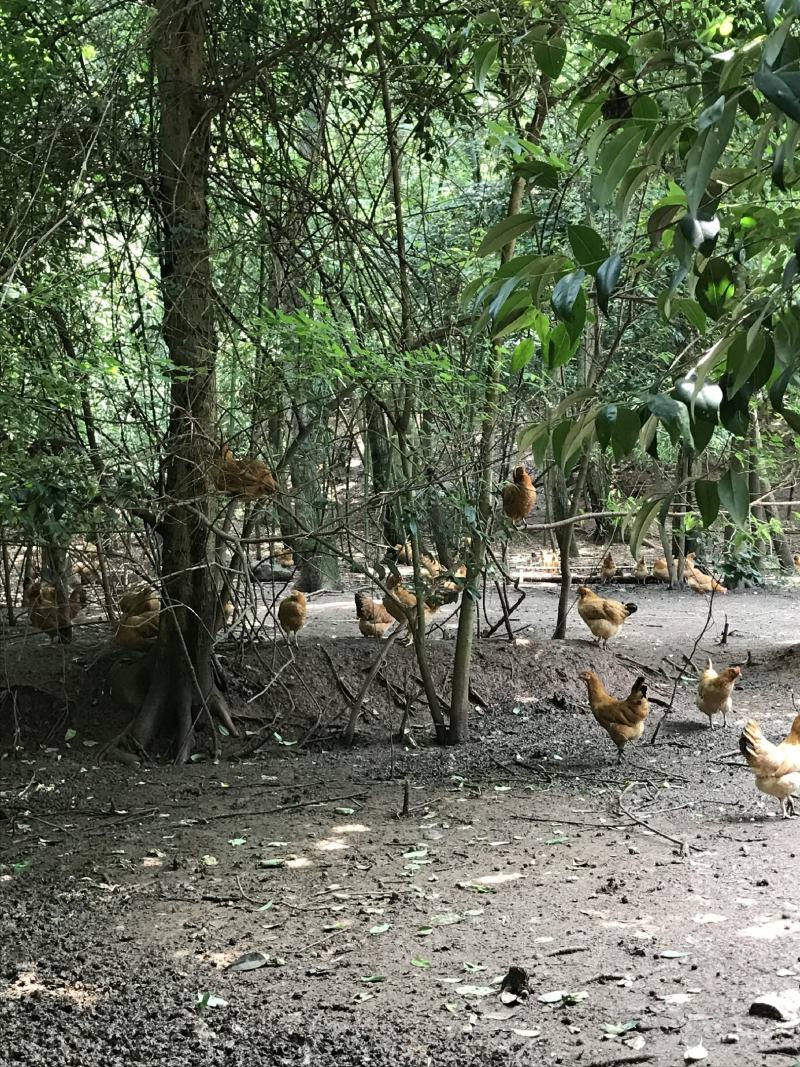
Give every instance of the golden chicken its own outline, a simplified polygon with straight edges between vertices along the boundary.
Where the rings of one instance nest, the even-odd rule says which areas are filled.
[[[224,494],[241,499],[255,500],[278,491],[278,485],[270,469],[260,460],[253,458],[240,460],[235,458],[229,447],[225,445],[217,462],[214,474],[216,488]]]
[[[595,639],[602,647],[607,647],[608,638],[615,636],[626,619],[637,611],[637,605],[633,603],[624,604],[616,600],[598,597],[588,586],[579,586],[577,590],[578,598],[578,613],[592,633]]]
[[[579,678],[586,683],[590,707],[596,721],[608,734],[617,747],[619,763],[622,759],[625,745],[630,741],[639,739],[643,735],[645,721],[649,712],[649,704],[644,676],[640,676],[635,681],[628,697],[622,700],[617,700],[608,694],[597,674],[591,670],[579,673]]]
[[[125,647],[141,651],[149,649],[158,637],[160,618],[161,602],[159,594],[150,587],[142,587],[125,592],[120,600],[121,616],[116,625],[113,638],[116,643]]]
[[[646,580],[649,575],[649,568],[643,555],[636,562],[633,572],[634,577],[639,581],[646,582]]]
[[[800,714],[794,720],[789,734],[784,741],[777,745],[765,739],[759,725],[754,719],[747,722],[740,737],[739,748],[755,776],[757,788],[762,792],[779,800],[782,816],[787,818],[794,814],[794,799],[800,797]]]
[[[519,465],[514,468],[512,475],[512,484],[505,485],[502,490],[503,510],[506,516],[513,521],[524,520],[536,504],[537,493],[530,477],[524,466]]]
[[[420,570],[431,579],[434,580],[444,573],[446,569],[435,557],[426,553],[420,554]]]
[[[387,579],[386,585],[389,591],[383,599],[383,606],[393,619],[405,625],[409,622],[409,616],[404,609],[409,610],[411,617],[411,628],[416,625],[416,610],[417,600],[416,595],[404,587],[400,576],[391,574]],[[424,607],[426,623],[437,609],[438,605],[426,600]]]
[[[411,565],[413,561],[413,552],[410,540],[408,540],[403,544],[397,544],[393,546],[393,551],[397,562],[406,565]]]
[[[669,570],[666,558],[660,558],[654,562],[652,570],[653,576],[662,581],[669,581]],[[677,574],[678,560],[673,558],[673,565],[674,573]]]
[[[293,633],[297,644],[297,633],[305,625],[307,616],[307,600],[305,594],[299,590],[295,590],[280,602],[278,608],[278,619],[281,626],[287,635],[287,640]]]
[[[800,573],[800,554],[794,554],[792,558],[793,558],[793,562],[794,566],[796,572]]]
[[[31,624],[36,628],[49,635],[53,641],[67,642],[72,621],[86,604],[86,593],[82,585],[78,585],[70,591],[66,605],[59,606],[56,586],[39,579],[30,583],[24,591],[22,602],[28,613]]]
[[[617,570],[616,563],[610,550],[602,560],[599,572],[601,578],[604,582],[608,582],[612,580],[616,574]]]
[[[393,618],[380,601],[373,600],[364,593],[355,592],[355,603],[359,632],[366,637],[382,638],[387,630],[393,623]]]
[[[727,588],[719,581],[696,568],[695,563],[695,553],[688,553],[685,559],[685,575],[687,583],[692,591],[700,595],[706,595],[712,593],[723,595],[727,594]]]
[[[741,668],[737,666],[729,667],[718,674],[714,669],[711,658],[708,658],[706,668],[699,677],[696,705],[701,712],[708,716],[710,728],[713,728],[713,716],[721,713],[723,717],[723,726],[727,726],[727,714],[732,711],[732,692],[737,681],[741,676]]]

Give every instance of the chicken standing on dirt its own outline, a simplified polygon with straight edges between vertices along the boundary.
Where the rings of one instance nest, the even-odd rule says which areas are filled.
[[[688,553],[685,559],[685,575],[687,583],[692,591],[700,595],[706,595],[712,592],[723,595],[727,594],[727,588],[716,579],[702,572],[695,567],[695,553]]]
[[[740,737],[739,748],[755,776],[757,788],[762,792],[778,799],[783,817],[787,818],[794,814],[794,798],[800,798],[800,715],[796,715],[789,734],[784,741],[777,745],[764,738],[759,724],[753,719],[747,722]]]
[[[42,580],[37,580],[30,583],[23,592],[22,604],[28,611],[30,621],[33,626],[50,636],[52,640],[64,642],[68,640],[67,634],[73,620],[86,604],[86,592],[82,585],[78,585],[70,591],[66,605],[59,606],[56,586]]]
[[[282,628],[287,635],[288,641],[293,633],[297,644],[297,632],[305,625],[307,614],[307,600],[305,594],[299,590],[295,590],[280,602],[278,609],[278,619]]]
[[[614,636],[628,617],[637,611],[637,605],[633,603],[624,604],[616,600],[598,597],[588,586],[579,586],[577,590],[578,598],[578,613],[589,628],[595,639],[602,647],[606,647],[609,638]]]
[[[641,556],[636,562],[633,573],[636,580],[645,583],[649,573],[649,569],[644,556]]]
[[[579,673],[579,678],[586,683],[590,707],[597,722],[608,734],[618,748],[618,762],[621,762],[625,745],[630,741],[639,739],[643,735],[645,721],[649,712],[649,703],[647,699],[647,688],[643,675],[637,678],[628,697],[623,700],[617,700],[608,694],[597,674],[591,670]]]
[[[364,593],[355,592],[355,603],[359,630],[364,637],[382,638],[387,630],[392,624],[393,618],[380,601],[373,600]]]
[[[409,616],[405,609],[411,613],[411,629],[416,625],[416,611],[417,599],[415,595],[403,586],[401,577],[397,575],[389,575],[386,584],[389,591],[383,599],[383,606],[393,619],[404,625],[408,624]],[[426,623],[437,609],[438,605],[429,603],[425,601],[424,610]]]
[[[513,521],[524,520],[534,507],[537,499],[537,493],[530,477],[524,466],[519,465],[513,469],[512,478],[513,484],[505,485],[502,490],[503,511],[507,517]]]
[[[610,550],[602,560],[599,573],[603,582],[609,582],[615,577],[617,570],[617,565]]]
[[[660,558],[654,562],[652,570],[653,576],[662,581],[669,581],[669,570],[666,558]],[[673,558],[673,571],[677,576],[678,560]]]
[[[700,711],[708,716],[709,727],[713,729],[713,715],[721,713],[723,717],[723,726],[727,726],[727,714],[732,711],[732,694],[735,683],[741,676],[741,668],[737,666],[729,667],[718,674],[714,669],[711,658],[708,658],[706,668],[699,677],[696,705]]]

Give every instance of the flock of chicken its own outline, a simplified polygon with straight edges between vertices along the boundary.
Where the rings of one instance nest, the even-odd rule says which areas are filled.
[[[752,719],[747,721],[739,740],[739,749],[754,774],[759,791],[778,799],[783,817],[794,815],[794,798],[800,798],[800,715],[797,715],[788,736],[777,746],[765,738],[758,723]],[[615,744],[621,761],[626,743],[641,738],[649,711],[649,704],[644,676],[637,678],[628,696],[618,700],[607,692],[601,680],[593,670],[580,672],[579,678],[586,683],[590,708],[596,720]],[[637,608],[635,604],[600,597],[587,586],[578,586],[578,612],[599,645],[605,646]],[[741,668],[734,665],[717,674],[710,658],[698,681],[696,707],[707,716],[712,729],[714,716],[722,714],[724,727],[732,707],[734,686],[741,676]],[[703,573],[701,577],[715,584],[694,591],[726,592],[716,581]],[[694,568],[694,554],[686,557],[690,572],[688,582],[692,576],[701,574]]]

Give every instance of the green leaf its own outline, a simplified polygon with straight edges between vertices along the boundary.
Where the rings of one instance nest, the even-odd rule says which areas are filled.
[[[641,426],[639,414],[625,407],[618,407],[611,437],[612,446],[615,457],[618,460],[631,453],[637,442]]]
[[[727,306],[735,294],[735,279],[731,268],[726,260],[721,257],[714,257],[707,263],[698,280],[696,288],[696,297],[703,311],[714,320],[720,319],[725,312]]]
[[[497,59],[498,51],[498,41],[487,41],[479,47],[475,53],[473,63],[475,88],[479,94],[484,95],[486,76]]]
[[[599,206],[604,206],[610,202],[617,187],[631,165],[643,138],[643,131],[640,126],[630,125],[618,131],[605,141],[597,159],[599,171],[593,175],[592,184],[593,195]]]
[[[658,394],[648,398],[647,405],[650,411],[666,425],[674,441],[679,437],[688,442],[690,437],[689,412],[685,404],[665,394]]]
[[[411,965],[422,969],[426,969],[430,968],[431,964],[430,960],[420,957],[418,957],[411,960]]]
[[[749,491],[747,481],[740,472],[729,469],[718,482],[718,489],[720,502],[736,525],[742,528],[747,525],[749,514]]]
[[[754,84],[773,105],[794,121],[800,123],[800,74],[785,72],[779,73],[763,68],[756,73],[754,80]]]
[[[567,52],[566,43],[559,37],[552,37],[549,42],[538,42],[533,45],[534,58],[539,68],[544,75],[552,79],[558,78],[564,65]]]
[[[567,234],[576,262],[588,273],[594,275],[599,267],[608,257],[608,250],[601,236],[592,227],[576,224],[567,226]]]
[[[752,344],[748,346],[748,335],[743,333],[737,334],[732,342],[727,354],[728,395],[734,395],[739,391],[759,364],[764,354],[765,348],[765,338],[763,333],[759,332],[753,335]]]
[[[718,420],[716,416],[712,417],[700,413],[696,411],[691,423],[692,435],[695,450],[699,453],[703,452],[709,443],[713,436],[714,431],[718,424]]]
[[[579,269],[564,276],[554,286],[551,300],[553,308],[559,318],[565,321],[570,319],[585,277],[585,271]]]
[[[712,526],[718,515],[720,507],[720,501],[717,483],[713,481],[698,478],[694,485],[694,490],[698,508],[702,519],[704,528],[708,529]]]
[[[602,311],[607,315],[609,299],[619,280],[623,264],[622,256],[615,254],[606,259],[599,267],[596,274],[595,285],[598,304]]]
[[[517,373],[523,369],[530,361],[534,354],[535,348],[535,341],[531,338],[526,338],[518,343],[512,354],[511,363],[511,373]]]
[[[717,122],[722,116],[725,105],[725,96],[721,95],[708,107],[699,116],[697,125],[698,131],[703,131]]]
[[[699,134],[687,157],[686,168],[686,184],[687,204],[690,214],[696,217],[706,194],[706,189],[713,170],[717,164],[731,136],[734,127],[737,103],[735,96],[726,105],[718,122],[704,130]]]
[[[660,496],[647,499],[639,510],[633,525],[630,542],[630,550],[634,559],[638,559],[640,553],[641,543],[660,509],[662,504],[663,498]]]
[[[677,315],[682,315],[700,334],[705,331],[707,324],[707,316],[698,303],[694,300],[687,298],[680,298],[671,301],[671,313],[670,318],[674,318]]]
[[[630,204],[635,194],[643,183],[653,174],[657,172],[657,168],[651,165],[635,165],[628,170],[619,186],[615,200],[614,209],[618,221],[623,222],[627,215]]]
[[[532,228],[535,222],[535,216],[531,213],[521,213],[508,217],[491,227],[487,232],[476,253],[480,257],[486,256],[503,248],[508,244]]]

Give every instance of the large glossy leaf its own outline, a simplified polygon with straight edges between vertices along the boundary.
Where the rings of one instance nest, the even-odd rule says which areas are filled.
[[[615,254],[606,259],[599,267],[596,274],[595,285],[598,304],[602,311],[607,314],[609,299],[619,280],[623,264],[622,256]]]
[[[652,414],[661,420],[667,428],[673,441],[681,438],[688,443],[690,435],[689,409],[683,402],[665,394],[658,394],[648,398],[647,405]]]
[[[762,67],[756,74],[754,78],[754,84],[773,105],[796,122],[800,122],[800,74],[785,72],[774,72]]]
[[[535,216],[530,213],[520,213],[506,218],[489,229],[483,239],[476,253],[480,258],[498,251],[517,238],[531,229],[535,222]]]
[[[713,170],[717,164],[731,136],[734,127],[737,103],[735,96],[724,107],[719,121],[699,133],[696,141],[688,155],[686,165],[686,182],[687,204],[690,214],[696,217],[706,194],[706,189]]]
[[[732,269],[728,262],[721,257],[714,257],[707,263],[698,280],[696,288],[696,297],[702,309],[710,318],[717,320],[721,318],[735,294],[735,280]]]
[[[720,501],[717,483],[713,481],[698,478],[694,485],[695,496],[704,527],[708,529],[716,520],[720,507]]]
[[[746,527],[749,515],[749,492],[747,480],[741,473],[729,469],[718,482],[718,489],[720,502],[736,525],[740,527]]]
[[[572,317],[574,308],[585,277],[585,271],[579,270],[570,273],[561,278],[554,287],[551,301],[554,310],[559,318],[565,321]]]
[[[632,556],[636,559],[639,555],[642,541],[648,532],[662,505],[663,497],[647,498],[639,510],[633,523],[630,541],[630,549]]]
[[[601,263],[608,258],[608,250],[602,238],[593,228],[583,225],[575,224],[567,226],[567,234],[576,262],[588,273],[594,275]]]
[[[559,37],[554,37],[546,42],[538,42],[533,45],[533,52],[536,63],[543,74],[552,79],[558,78],[564,65],[567,50],[565,42]]]
[[[638,125],[627,125],[606,140],[598,156],[597,164],[599,169],[592,178],[592,190],[595,199],[600,206],[604,206],[612,200],[615,191],[631,165],[643,138],[643,130]]]
[[[691,431],[694,448],[697,453],[701,453],[705,450],[712,438],[715,430],[718,425],[718,420],[717,416],[704,415],[696,412],[691,420]]]
[[[753,336],[752,344],[748,345],[748,334],[738,333],[730,346],[727,357],[728,391],[731,396],[739,391],[759,364],[764,354],[765,348],[765,339],[764,334],[759,332]]]
[[[641,421],[637,412],[625,407],[618,407],[611,436],[612,448],[616,459],[621,459],[630,454],[636,445],[641,427]]]
[[[475,54],[473,62],[475,88],[479,94],[484,95],[486,76],[497,58],[498,52],[498,41],[487,41],[478,48]]]
[[[530,361],[534,354],[535,348],[535,341],[531,338],[524,338],[515,348],[511,360],[511,373],[517,373],[523,369]]]

